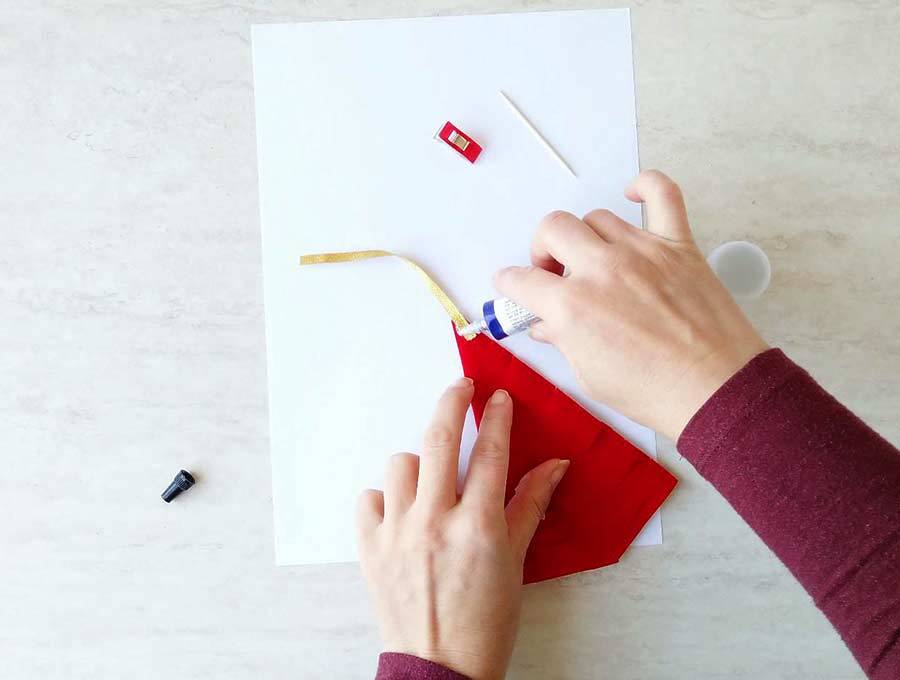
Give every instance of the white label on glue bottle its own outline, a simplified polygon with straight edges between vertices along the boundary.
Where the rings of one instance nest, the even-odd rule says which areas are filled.
[[[539,320],[537,316],[507,298],[486,301],[483,306],[484,321],[488,332],[494,339],[499,340],[529,328],[532,324]]]

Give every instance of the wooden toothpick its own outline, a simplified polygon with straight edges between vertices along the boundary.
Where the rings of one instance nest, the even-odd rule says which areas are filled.
[[[508,96],[503,91],[499,91],[500,95],[509,107],[551,156],[556,159],[559,164],[574,177],[578,177],[571,167],[553,147],[549,142],[536,128],[524,114]]]

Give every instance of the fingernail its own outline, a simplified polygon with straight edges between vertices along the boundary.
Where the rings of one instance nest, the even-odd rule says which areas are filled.
[[[490,403],[496,405],[504,404],[509,400],[509,396],[507,392],[501,389],[494,392],[491,398]]]
[[[452,387],[457,388],[468,388],[472,387],[473,383],[472,379],[467,377],[462,377],[453,383]]]
[[[527,472],[526,474],[521,477],[514,491],[517,493],[521,488],[525,486],[527,482],[531,477],[534,470],[532,469]]]
[[[554,487],[558,484],[569,467],[571,461],[567,460],[560,460],[552,471],[550,478],[550,482]]]

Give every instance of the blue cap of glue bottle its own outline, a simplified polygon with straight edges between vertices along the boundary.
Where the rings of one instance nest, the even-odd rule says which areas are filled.
[[[457,333],[462,336],[485,332],[496,340],[501,340],[511,335],[526,330],[540,319],[538,317],[508,298],[499,298],[483,303],[483,319],[457,329]]]

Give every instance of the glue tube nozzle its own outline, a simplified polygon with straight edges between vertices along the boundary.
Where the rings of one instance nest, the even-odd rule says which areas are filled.
[[[483,318],[481,320],[474,322],[462,327],[457,327],[457,334],[460,336],[466,336],[473,335],[484,332],[488,328],[487,323]]]
[[[470,339],[480,333],[485,333],[495,340],[502,340],[513,334],[526,330],[534,323],[539,320],[537,316],[508,298],[499,298],[487,301],[482,305],[483,318],[478,321],[457,329],[458,334]]]

